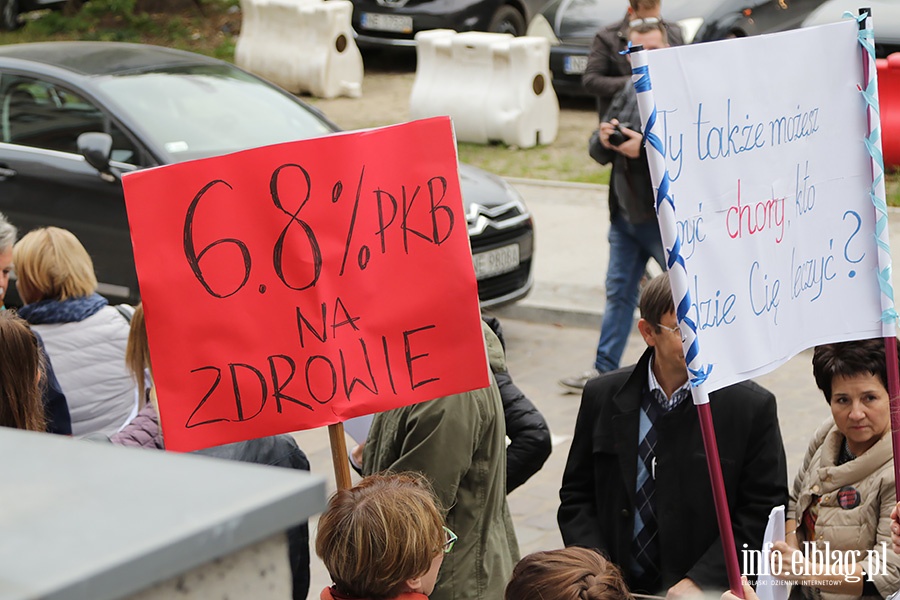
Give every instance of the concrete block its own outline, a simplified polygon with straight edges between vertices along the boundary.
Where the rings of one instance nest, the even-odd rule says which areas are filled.
[[[410,99],[410,116],[415,119],[448,114],[452,118],[458,141],[484,144],[497,141],[524,148],[553,143],[558,132],[559,106],[549,72],[549,42],[543,38],[481,32],[456,33],[448,30],[423,31],[416,35],[417,59],[416,77]]]
[[[363,70],[362,58],[353,36],[351,25],[352,3],[348,0],[241,0],[243,19],[241,33],[235,51],[235,61],[238,66],[270,81],[293,93],[306,93],[323,98],[333,98],[338,96],[359,97],[361,93]]]

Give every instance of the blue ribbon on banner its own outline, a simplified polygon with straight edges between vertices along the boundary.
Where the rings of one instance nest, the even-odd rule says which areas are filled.
[[[874,176],[869,195],[876,210],[875,239],[876,244],[888,261],[886,266],[876,271],[881,292],[889,299],[892,306],[894,302],[893,288],[891,278],[890,247],[884,236],[888,226],[887,206],[886,200],[878,195],[879,187],[883,180],[884,166],[883,155],[877,143],[881,136],[879,115],[880,111],[876,85],[876,78],[870,70],[865,89],[860,88],[860,92],[874,117],[875,123],[870,134],[863,140],[866,148],[879,172]],[[855,20],[860,26],[858,33],[858,42],[865,50],[870,61],[874,62],[873,30],[869,27],[861,27],[869,15],[865,13],[855,15],[846,11],[842,17]],[[893,307],[882,311],[881,321],[886,324],[896,324],[900,316]]]
[[[657,121],[657,111],[655,105],[645,125],[643,135],[644,141],[662,155],[666,155],[662,140],[652,131]],[[665,170],[656,195],[656,209],[658,213],[663,202],[667,201],[671,206],[674,212],[674,202],[669,194],[670,180],[667,169]],[[633,67],[633,75],[637,75],[638,79],[634,82],[634,86],[637,93],[646,92],[652,90],[648,66]],[[669,260],[671,262],[671,256]]]
[[[692,376],[692,386],[698,386],[705,382],[709,376],[712,370],[713,366],[712,364],[706,366],[706,368],[696,369],[688,369]]]
[[[634,86],[637,93],[647,92],[652,89],[649,73],[649,67],[645,64],[644,66],[634,67],[631,74],[639,76],[638,80],[634,82]],[[654,107],[654,115],[655,113],[655,105]]]
[[[698,387],[705,382],[712,370],[712,364],[705,365],[698,368],[691,368],[691,364],[699,355],[699,344],[697,334],[697,325],[689,316],[691,305],[690,295],[688,291],[677,303],[676,314],[679,322],[687,326],[693,334],[693,338],[686,351],[685,359],[690,375],[691,386]],[[657,109],[654,105],[644,127],[644,142],[661,156],[665,157],[665,150],[662,140],[654,133],[654,128],[657,122]],[[674,202],[669,192],[671,181],[667,167],[663,173],[656,195],[656,210],[658,214],[667,202],[674,213],[675,209]],[[633,84],[637,93],[647,92],[652,89],[648,66],[633,67],[632,72],[635,77]],[[667,249],[667,269],[671,270],[675,265],[686,271],[686,266],[681,251],[682,242],[680,237],[677,233],[672,249]],[[629,43],[628,51],[630,54],[631,48]]]

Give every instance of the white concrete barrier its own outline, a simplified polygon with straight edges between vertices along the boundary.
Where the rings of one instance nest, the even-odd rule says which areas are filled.
[[[410,116],[415,119],[441,115],[451,115],[458,141],[486,144],[495,141],[524,148],[554,142],[558,131],[559,106],[549,72],[549,43],[547,39],[535,37],[514,37],[508,34],[473,32],[458,33],[448,30],[432,30],[416,33],[417,70],[410,98]]]
[[[242,26],[235,52],[235,61],[237,65],[276,84],[293,93],[307,92],[316,97],[329,98],[340,96],[359,97],[361,93],[363,70],[362,58],[353,36],[351,25],[352,3],[348,0],[241,0]]]

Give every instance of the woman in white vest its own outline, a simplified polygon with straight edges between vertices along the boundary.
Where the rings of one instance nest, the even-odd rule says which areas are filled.
[[[129,331],[128,312],[108,305],[107,301],[96,293],[97,281],[90,256],[75,236],[67,230],[49,227],[31,231],[15,244],[13,255],[19,294],[25,305],[18,313],[42,336],[61,387],[68,401],[74,436],[82,436],[94,433],[114,434],[133,418],[138,410],[136,387],[125,366],[125,352]]]

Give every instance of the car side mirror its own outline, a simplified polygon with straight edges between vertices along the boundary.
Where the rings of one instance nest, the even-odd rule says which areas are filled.
[[[110,165],[110,160],[112,148],[112,138],[109,134],[101,132],[88,132],[80,134],[77,140],[77,146],[80,153],[85,159],[87,163],[96,169],[104,180],[109,181],[115,181],[116,177]]]

